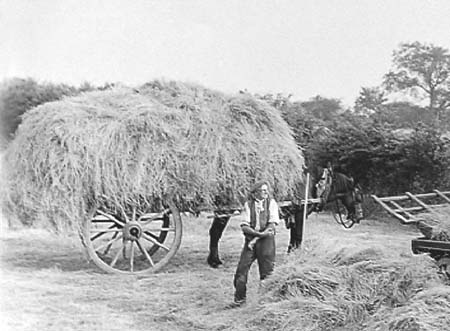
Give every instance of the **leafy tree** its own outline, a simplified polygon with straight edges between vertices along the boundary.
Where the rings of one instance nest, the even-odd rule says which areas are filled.
[[[368,87],[362,87],[359,96],[355,102],[354,111],[358,114],[368,115],[379,111],[383,109],[383,106],[387,99],[385,96],[385,92],[378,87],[374,87],[370,88]]]
[[[319,95],[307,101],[299,103],[305,110],[313,115],[313,116],[326,122],[333,122],[337,115],[344,111],[341,105],[340,100],[336,99],[325,98]]]
[[[284,109],[282,113],[283,117],[293,130],[295,138],[298,144],[303,147],[306,147],[311,139],[313,139],[314,134],[317,129],[324,126],[324,123],[302,107],[300,103],[296,102],[291,104]]]
[[[409,102],[394,102],[390,103],[386,103],[375,112],[369,116],[378,123],[382,124],[383,123],[390,124],[394,129],[399,128],[412,128],[416,127],[418,123],[422,123],[430,125],[433,124],[434,118],[430,113],[426,111],[423,107],[415,105]]]
[[[412,43],[404,43],[400,45],[400,48],[393,53],[393,69],[384,78],[384,84],[388,91],[403,91],[415,94],[425,94],[429,102],[428,108],[436,114],[436,119],[439,120],[444,112],[450,108],[450,56],[447,49],[429,44],[424,44],[417,42]]]
[[[324,139],[311,141],[309,147],[310,159],[313,164],[323,164],[327,161],[331,161],[339,171],[354,176],[366,191],[380,195],[389,195],[402,193],[406,191],[420,192],[429,191],[435,188],[445,188],[450,174],[450,161],[448,157],[450,150],[450,143],[441,139],[442,132],[426,125],[417,125],[415,129],[408,131],[408,134],[401,135],[389,125],[385,123],[376,123],[367,118],[361,117],[355,117],[348,121],[341,120],[339,125],[333,128],[332,134]]]
[[[255,97],[265,101],[272,106],[282,111],[286,109],[291,103],[290,98],[292,97],[292,93],[287,96],[286,96],[281,93],[277,93],[275,97],[272,93],[268,93],[263,95],[255,94]],[[248,92],[240,91],[242,93],[246,93]]]

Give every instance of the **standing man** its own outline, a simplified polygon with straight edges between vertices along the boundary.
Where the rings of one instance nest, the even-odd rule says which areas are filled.
[[[234,278],[234,283],[235,291],[233,307],[239,306],[245,303],[246,296],[248,272],[253,262],[257,260],[259,269],[260,279],[263,280],[273,272],[275,259],[275,227],[279,222],[279,211],[278,206],[275,200],[270,198],[269,191],[269,185],[265,180],[254,185],[251,189],[249,198],[244,207],[244,219],[241,224],[241,228],[245,237],[245,242],[241,254]]]

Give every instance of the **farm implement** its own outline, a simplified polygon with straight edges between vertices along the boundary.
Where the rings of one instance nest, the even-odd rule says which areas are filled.
[[[401,221],[404,224],[416,223],[417,219],[416,215],[421,212],[431,211],[441,207],[450,206],[450,191],[446,191],[442,192],[438,190],[434,190],[432,193],[414,194],[407,192],[403,195],[396,196],[380,197],[372,194],[372,198],[385,210],[390,214]]]
[[[441,271],[450,277],[450,241],[441,240],[432,235],[433,226],[430,226],[427,222],[422,219],[421,213],[432,213],[438,211],[442,208],[450,207],[450,191],[444,191],[434,190],[432,193],[414,194],[407,192],[403,195],[397,196],[379,197],[372,194],[372,198],[390,214],[400,220],[402,224],[414,224],[427,236],[414,239],[411,242],[411,249],[414,254],[428,253],[436,261]],[[444,238],[449,236],[444,232]]]

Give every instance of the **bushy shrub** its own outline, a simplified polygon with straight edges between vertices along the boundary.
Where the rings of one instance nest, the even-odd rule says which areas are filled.
[[[282,110],[284,118],[293,129],[297,142],[304,150],[306,162],[312,174],[316,174],[317,166],[325,166],[330,160],[336,170],[351,176],[358,181],[366,192],[379,195],[401,194],[406,191],[423,192],[438,188],[447,190],[450,185],[450,134],[446,124],[434,122],[427,109],[407,102],[384,103],[381,99],[378,107],[370,107],[370,112],[361,112],[343,109],[335,100],[316,97],[307,102],[292,102],[284,100]]]
[[[328,160],[332,160],[338,170],[355,177],[366,190],[379,195],[386,195],[402,193],[406,191],[419,192],[430,191],[436,188],[445,188],[448,184],[450,161],[449,155],[450,145],[442,136],[441,132],[430,126],[420,125],[413,129],[402,131],[395,130],[391,127],[376,124],[369,121],[344,121],[333,129],[328,136],[310,142],[309,155],[314,164],[322,164]]]

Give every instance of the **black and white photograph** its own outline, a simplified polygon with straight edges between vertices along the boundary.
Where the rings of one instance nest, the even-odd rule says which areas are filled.
[[[450,331],[450,1],[441,0],[0,0],[0,331]]]

